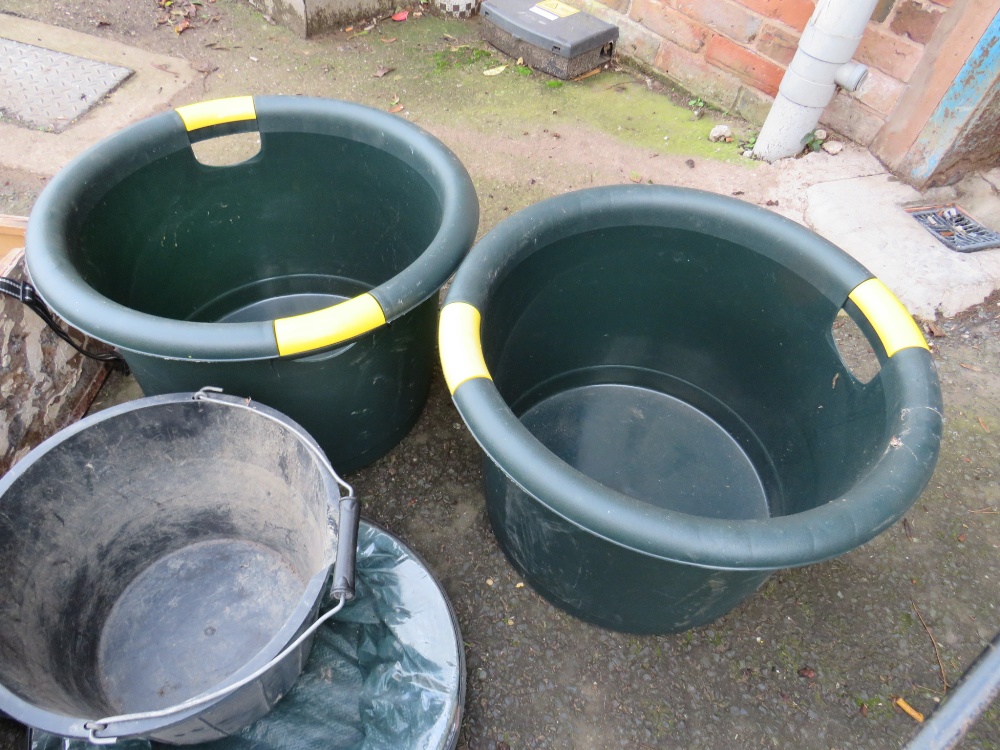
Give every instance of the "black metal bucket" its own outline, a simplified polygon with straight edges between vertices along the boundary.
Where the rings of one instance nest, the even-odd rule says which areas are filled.
[[[199,743],[231,735],[268,712],[295,682],[306,659],[335,553],[334,594],[342,602],[353,597],[353,566],[357,529],[357,500],[329,465],[316,443],[285,415],[249,401],[206,391],[195,394],[174,394],[133,401],[89,417],[39,445],[0,482],[0,710],[30,726],[65,737],[108,743],[123,737],[144,737],[173,744]],[[340,524],[328,526],[330,505],[340,499]]]

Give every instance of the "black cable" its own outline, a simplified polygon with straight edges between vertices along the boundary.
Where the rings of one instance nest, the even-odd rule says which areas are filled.
[[[72,339],[70,335],[59,326],[51,312],[42,300],[38,297],[34,288],[30,283],[0,276],[0,293],[18,300],[40,317],[55,334],[81,354],[87,357],[98,361],[118,363],[127,370],[124,359],[117,353],[101,353],[88,351]]]

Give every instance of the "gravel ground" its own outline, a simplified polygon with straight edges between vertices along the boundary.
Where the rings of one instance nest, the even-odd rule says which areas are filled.
[[[1000,626],[1000,546],[1000,445],[1000,295],[955,318],[935,321],[928,329],[944,392],[946,417],[941,456],[931,484],[904,520],[869,544],[830,562],[776,574],[740,607],[713,624],[677,635],[640,638],[588,626],[557,610],[520,581],[493,539],[483,504],[480,451],[451,404],[439,372],[418,425],[390,455],[350,477],[365,501],[365,514],[412,544],[442,581],[459,615],[468,661],[468,692],[459,747],[475,750],[518,748],[796,748],[838,750],[902,747],[919,726],[894,703],[899,698],[928,715]],[[413,118],[454,148],[472,172],[483,205],[482,232],[515,209],[573,186],[641,180],[698,185],[764,204],[779,174],[728,161],[729,154],[688,155],[633,119],[649,105],[663,114],[678,103],[634,72],[605,73],[571,90],[545,90],[544,80],[511,76],[487,89],[476,63],[455,62],[453,47],[479,44],[474,24],[423,18],[355,40],[342,33],[306,43],[269,24],[243,4],[220,0],[209,9],[221,19],[178,35],[155,23],[156,3],[0,0],[1,9],[216,66],[186,101],[249,91],[336,95],[387,108],[395,95],[411,107]],[[0,212],[26,213],[45,180],[35,175],[4,173],[0,175]],[[993,708],[974,727],[962,747],[1000,748],[1000,714]],[[133,381],[112,378],[101,397],[107,401],[138,396]],[[0,749],[19,747],[18,728],[6,725]],[[865,359],[865,345],[848,337],[848,355]],[[583,112],[600,110],[600,124],[567,112]],[[399,73],[376,78],[371,71],[391,65]]]

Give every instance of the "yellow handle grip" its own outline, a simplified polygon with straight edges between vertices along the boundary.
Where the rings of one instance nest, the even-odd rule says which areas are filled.
[[[897,352],[906,348],[929,348],[920,329],[904,306],[880,280],[873,278],[859,284],[848,296],[865,316],[879,337],[886,351],[887,356],[891,357]]]
[[[183,121],[187,130],[191,131],[215,125],[246,120],[253,120],[257,118],[253,96],[241,96],[207,101],[179,107],[176,111]]]
[[[273,324],[278,351],[281,356],[299,354],[336,345],[380,327],[387,322],[379,302],[370,294],[366,293],[346,301],[317,311],[274,320]]]
[[[466,303],[456,302],[447,305],[442,309],[439,325],[439,348],[443,371],[449,391],[453,394],[462,383],[474,378],[492,379],[485,362],[482,351],[480,336],[481,315],[477,308]]]

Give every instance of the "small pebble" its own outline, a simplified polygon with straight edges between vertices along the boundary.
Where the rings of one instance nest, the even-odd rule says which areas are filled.
[[[832,155],[838,155],[843,149],[845,144],[835,141],[825,141],[822,146],[823,150]]]
[[[732,132],[728,125],[720,124],[712,128],[709,135],[709,140],[713,142],[724,141],[727,139],[732,137]]]

